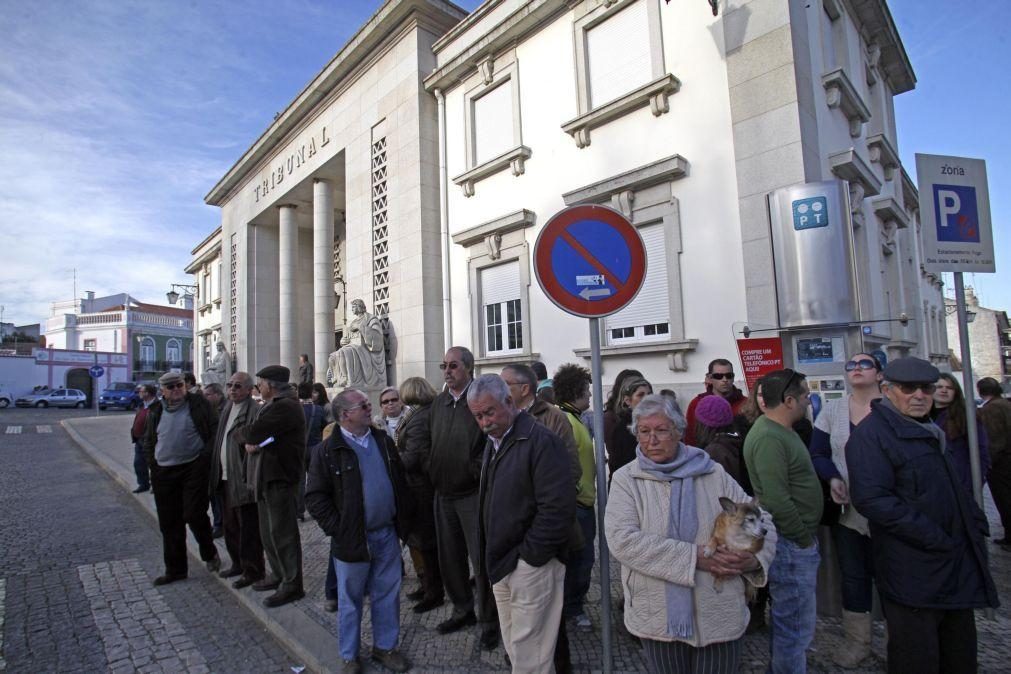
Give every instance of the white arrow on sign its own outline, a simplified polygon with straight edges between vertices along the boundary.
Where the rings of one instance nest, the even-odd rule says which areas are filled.
[[[611,289],[607,288],[600,288],[596,289],[584,288],[579,294],[585,301],[595,297],[605,297],[611,295]]]

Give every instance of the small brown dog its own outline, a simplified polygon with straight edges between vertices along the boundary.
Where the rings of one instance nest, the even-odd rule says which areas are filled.
[[[713,534],[703,551],[705,557],[711,557],[719,547],[730,551],[758,553],[763,547],[767,530],[761,509],[757,500],[741,503],[736,503],[727,497],[720,497],[719,501],[723,511],[715,520]],[[722,578],[717,577],[714,581],[714,589],[718,592],[722,590]],[[746,583],[746,590],[749,595],[754,593],[754,588]]]

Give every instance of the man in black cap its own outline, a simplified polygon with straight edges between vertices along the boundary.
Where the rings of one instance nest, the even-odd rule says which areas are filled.
[[[251,586],[258,591],[277,590],[264,600],[264,605],[269,608],[279,606],[304,597],[301,548],[296,509],[298,482],[303,479],[303,457],[305,453],[305,418],[294,387],[289,383],[290,373],[288,368],[273,364],[258,371],[256,386],[264,402],[255,421],[241,432],[240,437],[248,454],[246,475],[256,495],[262,543],[271,569],[271,574]]]
[[[163,539],[165,573],[154,580],[156,587],[187,578],[186,524],[199,544],[201,558],[212,573],[220,570],[220,559],[213,541],[210,522],[207,514],[209,469],[218,418],[203,395],[187,393],[182,374],[171,372],[163,375],[159,380],[163,397],[162,404],[150,407],[145,426],[143,445],[150,471],[158,520]]]
[[[909,357],[893,361],[884,369],[883,398],[872,403],[871,413],[854,430],[846,446],[851,504],[869,521],[877,584],[888,624],[888,672],[975,672],[977,668],[977,642],[973,608],[998,607],[997,593],[988,568],[984,539],[988,532],[987,518],[961,485],[945,444],[945,433],[928,418],[939,370],[925,360]]]

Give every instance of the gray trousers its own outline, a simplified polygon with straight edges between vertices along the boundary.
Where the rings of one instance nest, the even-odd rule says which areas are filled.
[[[302,555],[296,510],[297,486],[275,481],[266,484],[260,495],[261,499],[258,503],[259,525],[262,543],[273,576],[280,581],[279,591],[303,591]]]
[[[720,643],[716,643],[697,648],[683,642],[665,642],[643,639],[641,641],[648,670],[651,674],[733,674],[739,671],[739,663],[742,652],[742,639]]]
[[[497,624],[498,618],[493,594],[484,569],[478,569],[475,560],[479,559],[478,493],[461,498],[449,499],[436,492],[434,500],[435,522],[437,538],[439,564],[445,589],[454,606],[454,618],[473,610],[479,623]],[[474,564],[475,587],[472,591],[469,581],[472,567],[467,558]]]

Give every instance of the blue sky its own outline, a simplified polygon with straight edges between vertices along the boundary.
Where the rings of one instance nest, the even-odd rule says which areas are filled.
[[[144,301],[163,302],[170,283],[190,281],[183,272],[191,249],[218,225],[219,210],[203,203],[204,195],[290,101],[380,5],[379,1],[311,0],[173,2],[148,0],[0,0],[0,241],[0,297],[4,322],[31,323],[46,319],[50,302],[73,297],[75,267],[78,294],[130,292]],[[998,274],[967,277],[987,306],[1011,310],[1011,195],[1011,134],[1000,125],[1009,102],[1006,68],[1011,64],[1011,46],[1001,30],[1011,22],[1011,2],[969,3],[940,0],[892,0],[890,6],[918,78],[917,89],[896,99],[899,149],[904,165],[915,179],[915,151],[986,158],[996,236]],[[477,0],[458,3],[473,10]]]

